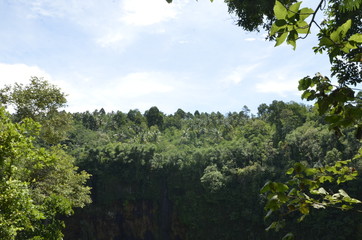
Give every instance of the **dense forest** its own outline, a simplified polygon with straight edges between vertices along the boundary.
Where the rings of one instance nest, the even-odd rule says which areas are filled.
[[[117,112],[106,113],[104,108],[93,112],[73,113],[74,128],[65,144],[70,154],[76,158],[79,167],[92,175],[90,182],[93,204],[76,212],[75,216],[67,220],[66,239],[274,239],[279,239],[280,235],[263,231],[266,227],[263,220],[265,200],[260,190],[267,180],[282,180],[286,177],[285,171],[296,162],[302,162],[309,166],[331,165],[337,160],[353,158],[361,144],[356,140],[352,129],[346,129],[343,136],[339,137],[332,132],[313,108],[292,102],[273,101],[272,103],[260,105],[256,116],[251,115],[247,107],[242,107],[240,112],[231,112],[224,115],[219,112],[205,113],[188,113],[179,108],[174,114],[166,115],[155,106],[143,113],[133,109],[127,113]],[[290,228],[302,239],[360,239],[362,235],[361,214],[353,211],[343,212],[331,210],[312,213],[302,224],[295,225],[296,219],[290,218]],[[350,194],[361,199],[360,179],[344,188]],[[359,170],[362,162],[357,161],[350,165]]]
[[[267,181],[284,181],[288,178],[285,173],[296,161],[310,167],[333,166],[336,161],[353,158],[361,146],[354,128],[345,128],[341,136],[330,130],[324,119],[313,107],[291,102],[274,101],[269,104],[261,104],[255,115],[245,106],[238,112],[221,113],[217,112],[208,113],[196,111],[192,113],[179,109],[173,114],[165,114],[155,106],[142,113],[136,109],[126,112],[107,112],[103,109],[70,114],[61,109],[66,103],[65,95],[60,89],[41,79],[32,78],[29,85],[17,85],[2,89],[1,129],[2,173],[6,173],[1,185],[4,190],[16,192],[23,188],[22,200],[27,204],[22,208],[1,217],[6,224],[0,225],[2,239],[59,239],[62,235],[68,240],[115,239],[279,239],[288,231],[293,231],[297,239],[360,239],[362,235],[362,221],[357,207],[347,212],[336,208],[312,211],[301,223],[297,224],[297,216],[288,214],[285,228],[279,232],[265,232],[269,219],[264,223],[266,196],[259,191]],[[362,199],[361,178],[357,176],[356,180],[339,185],[337,189],[342,188],[355,198]],[[18,209],[17,197],[10,192],[0,198],[1,209]],[[361,159],[356,158],[348,165],[356,171],[361,171]],[[337,186],[326,184],[327,191],[335,191]],[[5,107],[14,109],[12,114],[7,113]]]
[[[174,114],[165,114],[156,105],[144,112],[134,109],[127,112],[99,110],[74,113],[66,112],[66,95],[59,88],[40,78],[32,77],[28,85],[16,84],[0,88],[0,239],[13,240],[127,240],[260,239],[362,239],[362,220],[361,216],[362,180],[359,174],[362,170],[362,91],[358,87],[362,80],[362,20],[360,8],[362,4],[361,0],[321,0],[315,9],[301,7],[301,1],[242,0],[238,1],[226,1],[229,12],[237,16],[239,26],[248,31],[254,31],[261,27],[269,31],[268,39],[276,42],[276,47],[284,42],[296,48],[296,41],[309,36],[312,25],[319,29],[317,36],[319,42],[313,51],[329,55],[332,79],[319,73],[313,77],[307,76],[300,80],[298,88],[302,93],[302,99],[313,101],[314,106],[290,102],[275,101],[261,104],[256,113],[251,113],[247,106],[240,106],[239,112],[186,112],[180,108]],[[323,12],[324,16],[318,25],[317,12]]]
[[[68,239],[271,239],[271,235],[265,231],[263,206],[265,202],[259,191],[267,180],[280,180],[284,178],[286,169],[296,162],[304,162],[310,166],[331,164],[337,160],[352,158],[360,146],[352,130],[346,130],[343,137],[338,137],[325,125],[322,117],[318,116],[312,108],[292,102],[288,103],[275,101],[268,105],[264,104],[259,106],[257,116],[252,115],[246,106],[240,112],[224,113],[187,113],[180,109],[170,115],[165,115],[156,106],[143,113],[133,109],[127,113],[117,112],[107,113],[102,109],[91,112],[73,114],[75,126],[66,144],[71,155],[75,156],[81,168],[92,174],[90,185],[93,189],[92,194],[93,204],[78,212],[73,218],[69,219]],[[306,220],[304,224],[294,226],[302,239],[339,239],[332,237],[340,235],[340,239],[358,239],[362,236],[360,216],[354,212],[342,213],[331,210],[330,212],[317,213]],[[353,186],[347,186],[350,193],[361,198],[359,185],[356,181]],[[353,162],[357,169],[361,162]]]

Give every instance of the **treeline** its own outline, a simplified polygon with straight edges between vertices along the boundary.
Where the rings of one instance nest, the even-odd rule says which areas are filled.
[[[284,173],[297,162],[310,167],[331,166],[340,160],[353,159],[362,143],[355,137],[355,128],[345,128],[336,135],[315,108],[292,102],[273,101],[269,104],[261,104],[254,116],[245,105],[240,112],[221,113],[186,112],[179,108],[174,114],[165,114],[156,107],[152,107],[143,113],[137,110],[109,112],[102,109],[91,112],[71,113],[62,110],[66,104],[65,94],[58,88],[41,79],[32,78],[29,85],[17,84],[0,89],[0,239],[19,240],[29,239],[36,240],[108,240],[129,239],[133,240],[254,239],[279,239],[289,231],[293,231],[297,239],[362,239],[362,222],[358,206],[346,212],[336,208],[311,211],[302,223],[297,223],[298,214],[287,209],[280,215],[274,215],[265,221],[265,206],[271,197],[259,192],[268,180],[285,182],[289,177]],[[334,192],[341,188],[357,199],[362,199],[361,178],[357,176],[356,180],[337,185],[325,183],[324,190]],[[279,217],[286,220],[285,228],[278,232],[266,232],[265,228]],[[352,171],[361,171],[361,159],[355,158],[349,166]],[[14,110],[12,114],[6,111],[9,107]]]
[[[245,107],[239,112],[231,112],[225,115],[218,112],[208,113],[195,112],[191,113],[178,109],[174,114],[166,115],[155,106],[142,113],[137,110],[131,110],[127,113],[119,112],[107,112],[103,109],[88,112],[72,114],[74,121],[74,127],[65,143],[70,154],[76,157],[78,166],[92,175],[90,182],[93,204],[75,213],[73,218],[68,219],[65,234],[65,239],[280,239],[285,233],[265,232],[264,214],[265,196],[260,194],[260,190],[267,180],[282,180],[286,178],[285,171],[297,161],[312,167],[330,165],[339,160],[353,158],[361,144],[355,139],[353,129],[345,129],[342,137],[338,136],[324,123],[324,119],[315,112],[314,108],[293,102],[274,101],[270,104],[260,104],[256,117]],[[362,235],[360,216],[354,211],[327,210],[314,212],[303,223],[297,224],[293,216],[289,217],[285,231],[294,230],[298,239],[360,239]],[[343,187],[353,196],[361,198],[361,191],[357,191],[359,180]],[[359,170],[360,162],[354,162],[353,166]]]

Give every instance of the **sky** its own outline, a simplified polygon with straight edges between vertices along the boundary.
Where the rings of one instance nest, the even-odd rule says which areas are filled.
[[[263,103],[269,104],[274,100],[301,102],[300,93],[297,89],[298,80],[308,75],[312,76],[318,72],[326,75],[330,72],[327,56],[314,54],[312,47],[317,44],[312,35],[305,40],[299,41],[295,51],[288,45],[274,47],[274,43],[265,41],[265,32],[245,32],[235,24],[236,18],[228,13],[226,4],[220,0],[216,0],[212,3],[208,0],[175,0],[171,5],[163,0],[0,0],[0,87],[6,84],[20,83],[27,84],[31,76],[42,77],[60,88],[67,94],[68,104],[67,111],[74,112],[92,111],[103,108],[108,112],[119,110],[126,113],[131,109],[138,109],[142,112],[156,105],[163,113],[172,114],[179,108],[187,112],[239,112],[245,104],[255,113],[259,105]]]

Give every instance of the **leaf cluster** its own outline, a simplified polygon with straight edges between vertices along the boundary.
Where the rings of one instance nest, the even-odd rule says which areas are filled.
[[[296,42],[299,37],[299,34],[309,34],[310,30],[310,25],[305,20],[315,12],[310,8],[300,8],[302,2],[297,2],[293,4],[289,7],[284,6],[280,1],[276,1],[274,7],[274,13],[276,20],[272,25],[270,32],[270,36],[276,36],[276,42],[275,46],[279,46],[281,44],[286,41],[288,44],[292,45],[295,50],[296,46]]]
[[[315,167],[311,168],[299,162],[295,163],[293,167],[287,170],[286,174],[292,177],[285,183],[268,181],[260,191],[267,196],[267,202],[264,209],[268,212],[265,216],[265,220],[276,214],[278,216],[266,229],[267,231],[272,229],[278,231],[284,227],[285,216],[298,211],[299,216],[297,220],[299,222],[303,221],[306,216],[310,214],[311,209],[324,209],[329,207],[338,208],[342,210],[347,210],[352,209],[354,204],[361,204],[361,201],[351,197],[341,188],[336,192],[329,188],[335,184],[339,185],[342,183],[356,179],[357,175],[357,170],[347,165],[352,161],[349,160],[345,161],[337,161],[334,165]],[[287,239],[293,235],[290,233],[282,239]]]

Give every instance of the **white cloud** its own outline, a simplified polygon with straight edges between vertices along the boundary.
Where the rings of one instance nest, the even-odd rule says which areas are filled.
[[[110,47],[119,42],[126,39],[124,35],[121,33],[111,33],[98,39],[95,41],[102,47]]]
[[[63,17],[69,19],[69,18],[73,19],[80,15],[84,12],[88,10],[89,8],[94,6],[94,0],[83,1],[79,0],[62,1],[60,0],[35,0],[31,1],[25,0],[19,0],[20,5],[26,7],[28,11],[27,12],[27,18],[48,17]]]
[[[7,85],[16,83],[20,83],[27,84],[29,81],[30,77],[34,76],[38,77],[42,77],[47,80],[50,81],[51,79],[50,75],[46,72],[37,66],[30,66],[23,64],[10,64],[0,63],[0,85]]]
[[[79,33],[88,36],[98,45],[103,48],[108,47],[115,48],[123,50],[125,46],[128,46],[139,32],[139,29],[133,29],[123,23],[120,19],[124,13],[123,6],[123,2],[126,0],[109,1],[87,0],[88,1],[78,0],[71,0],[67,1],[61,0],[37,0],[31,1],[23,0],[19,0],[18,8],[27,15],[27,18],[35,19],[33,23],[37,24],[37,19],[48,18],[59,18],[66,24],[80,30]]]
[[[267,93],[274,93],[278,94],[282,96],[286,96],[286,93],[292,93],[296,92],[297,86],[296,81],[276,81],[272,80],[274,81],[269,81],[256,84],[256,87],[258,92]]]
[[[223,80],[224,83],[229,83],[238,84],[245,79],[246,76],[250,74],[253,70],[257,68],[259,65],[257,62],[256,64],[248,65],[243,65],[236,68],[231,71]]]
[[[300,74],[298,72],[294,73],[285,69],[278,69],[278,71],[272,71],[257,75],[257,78],[262,80],[255,85],[257,92],[266,93],[274,93],[284,97],[288,95],[286,94],[299,95],[298,88],[297,90],[298,84],[298,80],[301,78],[297,76]]]
[[[155,24],[164,21],[175,18],[177,14],[177,10],[181,4],[175,3],[169,4],[164,0],[123,0],[123,10],[124,14],[121,18],[122,21],[130,25],[141,26],[146,26]]]
[[[76,87],[74,82],[73,91],[69,95],[69,106],[68,110],[72,112],[89,110],[92,111],[103,107],[106,111],[117,110],[121,110],[126,111],[137,108],[143,111],[154,105],[160,106],[168,103],[160,99],[170,98],[168,94],[173,94],[175,87],[169,83],[175,84],[174,78],[167,73],[157,72],[135,72],[111,81],[106,81],[101,84],[98,81],[92,80],[83,88]]]
[[[121,98],[135,98],[150,94],[155,94],[172,92],[175,88],[168,83],[171,79],[172,81],[171,77],[166,74],[162,73],[152,72],[141,72],[137,73],[131,73],[119,80],[113,82],[118,82],[117,86],[110,87],[108,91],[112,91],[112,96],[117,96]]]

